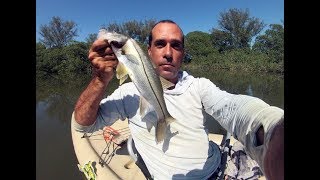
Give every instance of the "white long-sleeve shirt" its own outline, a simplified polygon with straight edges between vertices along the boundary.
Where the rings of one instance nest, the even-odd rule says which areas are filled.
[[[174,89],[170,90],[164,90],[164,98],[168,111],[176,121],[172,122],[167,129],[164,141],[157,144],[155,138],[155,129],[157,121],[155,112],[151,112],[141,119],[139,107],[139,93],[132,82],[122,85],[109,96],[101,101],[97,121],[91,126],[81,126],[75,122],[74,124],[78,130],[83,131],[94,128],[100,128],[106,125],[110,125],[117,120],[128,118],[129,122],[129,127],[137,149],[142,157],[151,175],[156,179],[208,179],[220,164],[220,153],[218,147],[214,144],[208,141],[207,131],[204,126],[204,111],[211,115],[228,131],[245,146],[247,151],[258,163],[263,171],[263,161],[265,152],[274,126],[282,120],[284,113],[282,109],[269,105],[257,98],[245,95],[239,95],[231,94],[221,90],[209,80],[205,78],[195,78],[184,71],[179,73],[179,79]],[[255,133],[261,125],[265,131],[265,141],[264,145],[256,147],[256,142]]]

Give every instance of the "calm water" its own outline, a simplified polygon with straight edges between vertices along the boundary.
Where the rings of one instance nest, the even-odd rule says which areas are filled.
[[[69,78],[59,78],[55,77],[37,78],[36,99],[36,169],[37,167],[36,176],[38,180],[55,180],[59,179],[78,180],[83,178],[77,167],[77,160],[73,148],[70,130],[70,119],[73,109],[75,103],[80,94],[89,82],[89,77],[84,77],[76,76]],[[273,105],[284,108],[284,82],[283,77],[272,75],[260,74],[230,73],[221,71],[217,72],[205,72],[190,72],[197,77],[205,77],[209,79],[222,89],[232,93],[241,94],[249,94],[260,98],[271,105]],[[215,123],[211,123],[207,125],[210,131],[219,132],[223,133],[222,129],[217,128]],[[115,89],[118,83],[114,80],[106,95]]]

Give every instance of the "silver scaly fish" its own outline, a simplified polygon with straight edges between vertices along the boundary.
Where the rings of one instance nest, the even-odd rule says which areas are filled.
[[[135,40],[124,35],[113,32],[109,32],[105,29],[101,29],[98,34],[98,38],[107,39],[119,61],[116,71],[116,76],[120,81],[120,85],[127,79],[128,75],[138,90],[140,94],[140,114],[143,118],[150,110],[150,104],[155,112],[156,112],[158,119],[156,127],[156,142],[158,143],[164,140],[167,126],[175,120],[169,113],[167,110],[163,95],[163,88],[168,88],[174,84],[159,76],[156,72],[151,61],[145,54]],[[123,45],[121,48],[112,44],[115,43]]]

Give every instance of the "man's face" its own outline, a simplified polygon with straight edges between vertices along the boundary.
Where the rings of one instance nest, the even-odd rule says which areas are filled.
[[[148,53],[152,61],[156,67],[156,69],[160,76],[174,83],[176,83],[178,79],[178,73],[181,66],[184,54],[183,41],[183,35],[180,29],[176,24],[170,23],[159,23],[153,28],[152,33],[152,38],[151,47],[148,47]]]

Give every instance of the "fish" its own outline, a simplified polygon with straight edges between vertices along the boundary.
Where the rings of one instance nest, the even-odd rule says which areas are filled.
[[[174,84],[158,75],[151,60],[148,58],[139,45],[135,40],[125,35],[114,32],[110,32],[105,29],[100,29],[97,38],[101,38],[108,41],[113,51],[119,62],[116,68],[116,76],[120,81],[120,85],[129,77],[138,90],[140,94],[140,102],[139,104],[140,114],[142,118],[151,111],[155,111],[158,118],[155,131],[156,141],[158,143],[164,140],[167,128],[169,124],[175,121],[168,111],[166,106],[163,94],[163,90],[170,87],[174,85]]]

